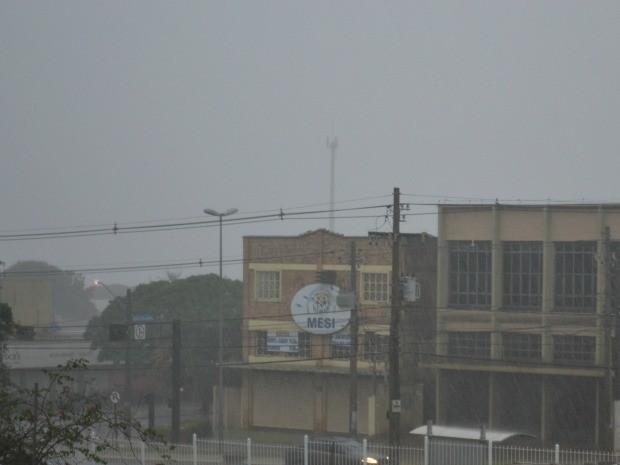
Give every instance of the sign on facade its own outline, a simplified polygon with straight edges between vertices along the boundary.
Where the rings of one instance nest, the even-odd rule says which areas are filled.
[[[281,353],[298,353],[298,332],[280,331],[271,330],[267,332],[267,348],[268,352]]]
[[[348,332],[344,333],[336,333],[332,335],[332,345],[340,347],[350,347],[351,343],[351,334]]]
[[[340,291],[337,286],[329,284],[313,284],[304,287],[297,292],[293,298],[291,305],[291,313],[297,325],[303,330],[313,334],[329,334],[337,332],[344,328],[349,323],[350,317],[350,309],[340,308],[337,303],[337,297]]]

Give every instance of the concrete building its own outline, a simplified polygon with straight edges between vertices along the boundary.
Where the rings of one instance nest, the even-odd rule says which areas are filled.
[[[356,289],[359,313],[357,387],[357,432],[370,436],[387,433],[387,365],[391,286],[391,243],[386,240],[369,241],[368,237],[347,237],[324,230],[318,230],[294,237],[244,236],[244,284],[243,355],[241,401],[241,426],[246,429],[271,428],[315,432],[349,433],[351,335],[350,308],[336,304],[338,295]],[[424,283],[434,282],[436,239],[426,234],[403,234],[401,240],[401,272],[403,276],[416,274],[417,279]],[[404,431],[421,421],[423,409],[423,376],[402,376],[403,408],[401,424]],[[410,367],[417,364],[419,350],[426,350],[423,332],[403,324],[403,336],[408,336],[410,344],[403,344],[403,364]],[[406,310],[418,305],[426,309],[434,309],[434,286],[427,284],[421,300],[403,307],[406,322],[411,322],[414,316]],[[351,271],[352,249],[355,249],[355,272]]]
[[[508,206],[490,205],[439,205],[437,300],[437,343],[435,356],[422,364],[436,372],[436,424],[477,426],[484,423],[491,428],[518,430],[533,433],[545,443],[558,442],[608,448],[612,446],[613,376],[612,334],[618,309],[617,273],[620,244],[620,205],[584,205]]]

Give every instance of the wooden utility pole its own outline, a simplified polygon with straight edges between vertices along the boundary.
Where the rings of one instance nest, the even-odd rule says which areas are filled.
[[[171,419],[171,440],[173,444],[179,443],[180,429],[180,404],[181,382],[181,360],[180,356],[181,352],[181,327],[179,319],[174,319],[172,323],[172,385],[171,406],[172,410]]]
[[[129,418],[131,418],[132,399],[132,379],[131,372],[132,368],[131,357],[131,353],[132,341],[134,337],[133,327],[132,300],[131,290],[127,289],[126,293],[125,316],[126,327],[125,342],[125,352],[124,356],[125,360],[124,381],[124,414]]]
[[[357,435],[358,427],[358,398],[357,369],[358,341],[359,322],[357,297],[356,278],[357,258],[355,241],[351,241],[350,262],[350,280],[351,282],[350,291],[353,295],[354,305],[351,310],[350,341],[350,398],[349,403],[350,409],[350,434],[354,436]]]
[[[401,301],[400,266],[400,195],[399,188],[394,188],[393,199],[392,270],[391,311],[390,328],[389,351],[389,427],[389,445],[398,449],[400,441],[400,386],[399,363],[399,336]]]

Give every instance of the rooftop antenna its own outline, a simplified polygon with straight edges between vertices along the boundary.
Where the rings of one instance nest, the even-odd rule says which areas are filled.
[[[330,183],[330,211],[329,230],[335,233],[334,219],[335,197],[335,164],[336,150],[338,146],[338,140],[335,136],[330,139],[330,137],[327,138],[327,146],[330,150],[331,154],[331,160]]]

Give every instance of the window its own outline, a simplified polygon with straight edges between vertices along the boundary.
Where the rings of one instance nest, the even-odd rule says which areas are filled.
[[[449,303],[454,306],[479,307],[490,307],[491,299],[491,242],[487,241],[482,242],[466,241],[450,241],[449,246]]]
[[[612,242],[611,245],[610,282],[611,308],[616,309],[620,309],[620,242]]]
[[[554,361],[558,363],[575,364],[593,364],[595,360],[596,348],[596,341],[595,337],[577,336],[553,336],[554,350]]]
[[[502,333],[502,343],[503,357],[505,360],[520,361],[537,361],[541,360],[542,350],[541,336],[536,334],[512,333]]]
[[[383,303],[388,302],[388,295],[389,291],[388,280],[388,273],[362,273],[363,300],[369,302],[379,302]]]
[[[555,307],[562,310],[594,310],[596,306],[597,281],[596,270],[596,242],[560,242],[555,244]]]
[[[342,334],[338,333],[332,334],[331,343],[331,359],[349,359],[351,354],[351,337],[350,333],[346,333]]]
[[[451,356],[478,358],[489,358],[491,354],[490,347],[490,333],[482,332],[449,332],[448,353]]]
[[[268,356],[273,354],[268,351],[267,340],[267,331],[256,331],[256,356]]]
[[[541,308],[542,284],[542,242],[505,242],[503,246],[503,306],[512,309],[528,309]]]
[[[389,336],[379,335],[373,332],[366,332],[363,343],[362,360],[372,362],[386,362],[388,358],[389,348]]]
[[[301,358],[308,358],[312,357],[311,334],[306,332],[299,332],[299,351],[298,356]]]
[[[280,299],[280,271],[256,271],[256,296],[257,300],[269,300],[276,301]]]

